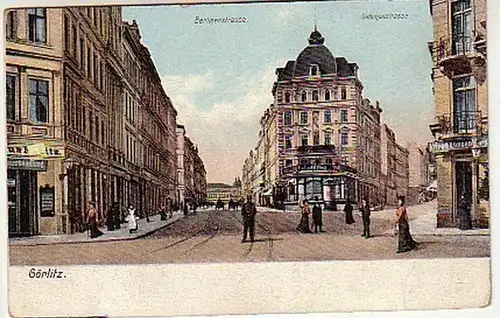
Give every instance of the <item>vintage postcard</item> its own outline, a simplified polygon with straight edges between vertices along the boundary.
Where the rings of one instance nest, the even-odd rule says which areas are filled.
[[[487,25],[486,0],[425,0],[419,1],[348,1],[176,4],[167,2],[57,6],[38,3],[28,6],[8,7],[4,12],[4,103],[6,151],[5,191],[9,276],[9,310],[12,317],[79,316],[161,316],[453,309],[488,307],[491,295],[489,147]]]

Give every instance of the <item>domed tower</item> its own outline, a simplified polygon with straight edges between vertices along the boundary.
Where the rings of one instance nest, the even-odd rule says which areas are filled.
[[[315,29],[310,35],[308,39],[309,45],[305,48],[304,48],[295,61],[293,69],[293,77],[332,75],[337,74],[337,67],[335,58],[331,51],[324,45],[325,40],[321,33]]]

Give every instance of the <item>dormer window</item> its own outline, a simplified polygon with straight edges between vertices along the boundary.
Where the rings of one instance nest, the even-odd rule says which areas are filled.
[[[290,103],[291,99],[291,95],[290,92],[285,92],[285,101],[286,103]]]
[[[318,101],[319,99],[319,94],[317,90],[313,90],[312,95],[313,102],[314,101]]]
[[[306,102],[307,100],[307,93],[306,91],[302,91],[301,95],[302,99],[302,102]]]
[[[315,76],[319,75],[319,66],[315,64],[312,64],[310,67],[310,74],[311,76]]]

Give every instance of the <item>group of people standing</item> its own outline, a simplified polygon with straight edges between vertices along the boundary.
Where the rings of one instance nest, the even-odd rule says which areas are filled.
[[[413,249],[418,245],[413,239],[411,235],[408,220],[407,211],[405,205],[405,198],[401,195],[398,199],[398,207],[396,211],[396,216],[395,225],[398,235],[398,246],[397,253],[401,253],[409,251]],[[299,224],[296,229],[302,233],[313,233],[324,232],[322,228],[323,224],[321,207],[318,203],[318,198],[316,195],[312,211],[309,205],[307,199],[302,199],[300,205],[302,216]],[[366,198],[361,201],[359,208],[363,223],[363,234],[360,235],[367,239],[371,238],[370,225],[371,209],[367,199]],[[346,225],[355,223],[353,212],[354,208],[348,199],[344,207]],[[309,226],[309,217],[312,213],[312,227]]]
[[[318,233],[318,228],[320,232],[325,232],[323,229],[322,211],[321,207],[318,203],[318,198],[316,195],[314,198],[315,201],[311,210],[307,199],[303,199],[300,203],[300,205],[302,216],[299,224],[296,229],[302,233]],[[312,213],[312,222],[310,227],[309,217]]]

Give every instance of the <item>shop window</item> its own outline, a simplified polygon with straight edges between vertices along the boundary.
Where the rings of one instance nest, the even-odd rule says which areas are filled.
[[[47,123],[49,116],[49,102],[48,85],[48,81],[44,80],[30,79],[29,82],[29,97],[30,117],[31,121],[39,123]]]

